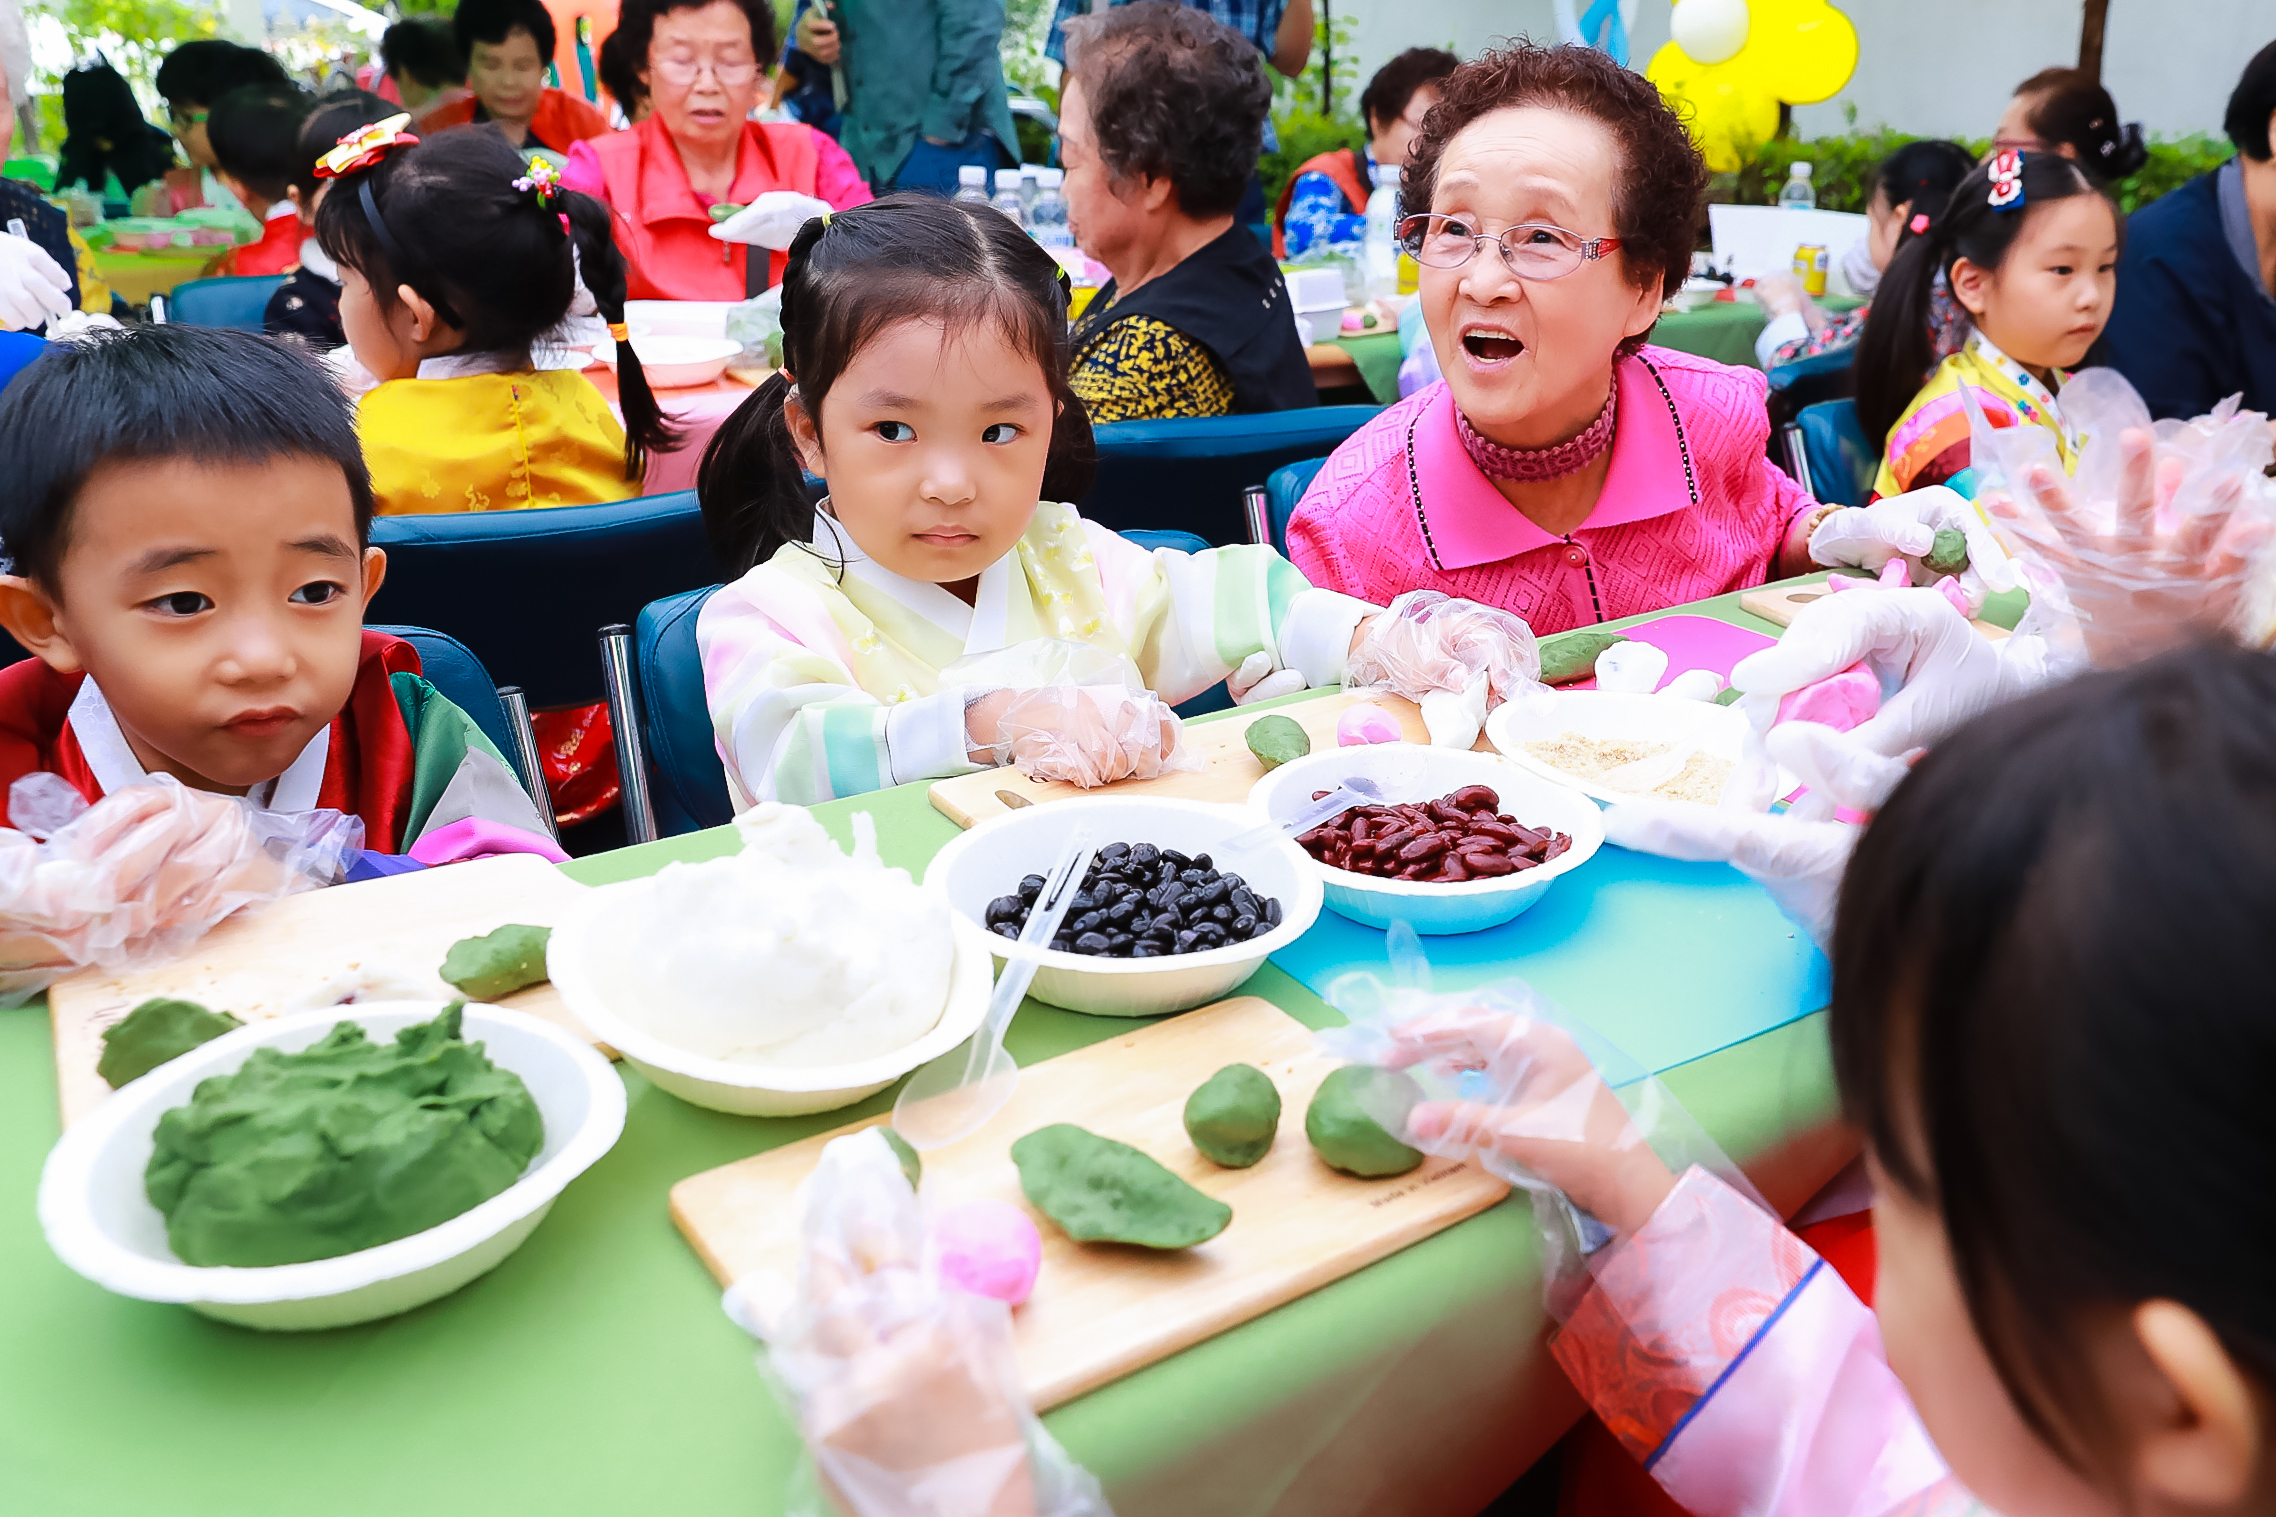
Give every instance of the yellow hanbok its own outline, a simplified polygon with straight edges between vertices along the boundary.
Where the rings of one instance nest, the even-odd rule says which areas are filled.
[[[358,427],[380,514],[433,514],[605,503],[638,495],[641,481],[625,478],[626,435],[601,394],[581,373],[559,370],[521,370],[428,377],[444,360],[428,360],[420,377],[382,382],[359,401]]]

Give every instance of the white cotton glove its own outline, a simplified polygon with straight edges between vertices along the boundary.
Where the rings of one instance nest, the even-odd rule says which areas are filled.
[[[1228,692],[1236,706],[1245,706],[1292,694],[1309,687],[1301,671],[1284,668],[1275,671],[1271,654],[1261,651],[1249,655],[1227,680]]]
[[[47,252],[28,239],[0,233],[0,328],[29,330],[71,314],[70,276]]]
[[[814,217],[828,214],[833,208],[825,201],[795,191],[765,191],[746,207],[709,228],[710,236],[720,241],[757,246],[776,251],[786,251],[804,224]]]
[[[1850,824],[1643,798],[1613,805],[1603,814],[1607,840],[1617,846],[1679,860],[1728,863],[1765,887],[1783,913],[1809,933],[1821,950],[1829,950],[1840,881],[1861,828]]]
[[[1181,723],[1170,707],[1151,692],[1130,690],[1120,685],[1047,686],[1013,693],[999,719],[992,753],[996,765],[1015,765],[1031,779],[1067,782],[1087,789],[1128,778],[1150,778],[1199,765],[1180,744]]]
[[[1972,504],[1948,487],[1937,485],[1878,500],[1867,507],[1835,510],[1812,533],[1809,546],[1812,559],[1822,565],[1856,567],[1878,572],[1894,559],[1903,557],[1911,567],[1915,583],[1926,584],[1934,577],[1920,561],[1932,551],[1938,529],[1958,530],[1967,540],[1970,568],[1989,592],[2013,588],[2017,580],[2008,557],[1988,523]]]

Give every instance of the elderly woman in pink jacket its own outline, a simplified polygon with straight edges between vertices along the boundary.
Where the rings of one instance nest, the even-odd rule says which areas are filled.
[[[1313,583],[1382,604],[1404,589],[1429,588],[1511,610],[1545,634],[1732,591],[1812,568],[1812,535],[1830,512],[1766,459],[1765,376],[1646,344],[1664,299],[1686,278],[1707,172],[1680,122],[1649,83],[1590,48],[1517,46],[1484,55],[1445,79],[1406,168],[1400,236],[1420,265],[1420,301],[1444,378],[1387,410],[1336,450],[1300,504],[1288,528],[1289,555]],[[1903,552],[1928,551],[1910,506],[1890,511]],[[1819,562],[1858,561],[1835,542],[1859,536],[1840,529],[1821,538]]]

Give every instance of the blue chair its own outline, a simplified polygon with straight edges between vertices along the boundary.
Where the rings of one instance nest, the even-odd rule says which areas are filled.
[[[1788,472],[1810,494],[1823,503],[1857,507],[1867,501],[1881,455],[1867,439],[1858,420],[1854,400],[1840,399],[1806,406],[1782,432]]]
[[[1285,556],[1287,549],[1287,529],[1295,508],[1327,459],[1323,457],[1299,461],[1274,470],[1262,486],[1251,486],[1245,493],[1250,539],[1254,543],[1268,543]]]
[[[373,604],[378,615],[444,632],[463,642],[500,683],[521,687],[529,707],[544,710],[619,703],[618,686],[630,678],[631,623],[649,602],[722,579],[705,535],[694,491],[604,504],[498,512],[380,517],[373,524],[373,544],[388,552],[388,576]],[[636,843],[654,836],[640,830],[646,778],[621,722],[617,729],[617,755],[624,783],[628,838]]]
[[[264,331],[264,310],[271,295],[284,281],[284,275],[268,276],[228,276],[190,281],[176,287],[171,294],[154,296],[151,303],[153,323],[174,323],[232,328],[258,333]]]
[[[655,836],[671,836],[727,824],[734,814],[706,700],[696,629],[701,608],[721,586],[715,585],[662,598],[640,609],[634,625],[631,678],[627,685],[634,718],[617,729],[637,734],[650,778],[647,793]],[[1209,545],[1191,533],[1175,531],[1133,531],[1122,534],[1145,547],[1201,551]],[[1228,708],[1233,704],[1222,683],[1176,709],[1185,717]]]
[[[9,382],[43,352],[47,345],[43,338],[28,332],[12,331],[0,331],[0,389],[4,389]]]
[[[1769,386],[1774,391],[1787,389],[1809,381],[1842,374],[1852,369],[1856,351],[1855,345],[1797,359],[1774,366],[1767,371]]]
[[[1100,424],[1095,430],[1099,455],[1098,481],[1079,504],[1085,516],[1119,531],[1134,527],[1183,529],[1219,546],[1250,541],[1243,493],[1283,465],[1328,454],[1379,412],[1377,407],[1356,405],[1314,408],[1262,414]]]

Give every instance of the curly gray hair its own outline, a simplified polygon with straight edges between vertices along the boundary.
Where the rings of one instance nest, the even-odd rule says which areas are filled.
[[[1231,28],[1174,0],[1142,0],[1104,12],[1072,19],[1065,26],[1069,77],[1082,86],[1101,158],[1114,179],[1167,177],[1175,188],[1181,211],[1200,220],[1234,212],[1256,168],[1272,92],[1256,45]]]

